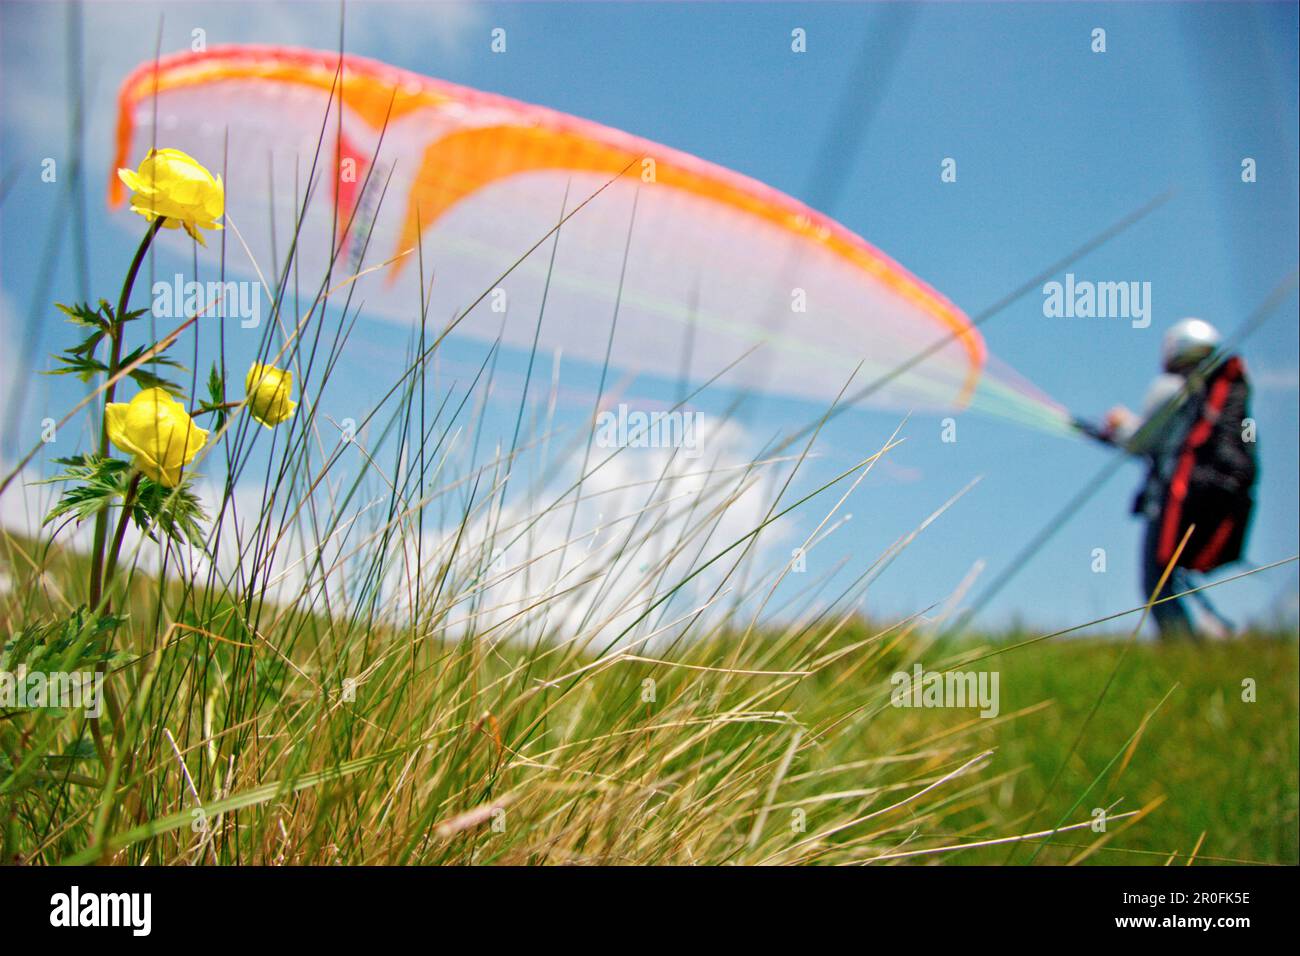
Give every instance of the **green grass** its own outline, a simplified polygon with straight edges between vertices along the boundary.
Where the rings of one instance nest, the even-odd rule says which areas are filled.
[[[946,663],[1000,673],[1001,713],[985,721],[970,710],[890,707],[890,675],[920,660],[931,670],[945,663],[914,622],[879,628],[854,618],[789,629],[724,630],[661,653],[604,656],[552,642],[422,640],[389,627],[356,628],[320,615],[298,616],[289,635],[283,609],[266,609],[266,640],[251,639],[236,609],[139,575],[117,643],[135,648],[111,679],[135,716],[117,736],[115,785],[88,745],[75,714],[9,712],[0,723],[7,860],[20,862],[385,863],[917,863],[1183,863],[1197,844],[1200,861],[1296,862],[1296,642],[1262,639],[1204,646],[1133,645],[1091,721],[1086,722],[1125,646],[1124,641],[1058,638],[1017,648],[998,642],[952,651]],[[52,578],[80,579],[86,560],[10,538],[0,555],[17,588],[0,604],[10,634],[20,618],[47,620],[67,614],[70,599]],[[951,849],[1087,821],[1097,805],[1117,814],[1154,805],[1139,821],[1113,820],[1104,834],[1077,828],[1050,841]],[[159,641],[149,609],[157,603],[213,607],[202,631]],[[352,702],[327,674],[361,674]],[[1240,702],[1243,677],[1257,680],[1257,702]],[[1129,756],[1128,743],[1153,709]]]
[[[1197,646],[1138,645],[1131,650],[1073,754],[1071,748],[1122,652],[1121,644],[1082,640],[1048,643],[1001,655],[988,663],[1001,668],[1004,712],[1047,702],[1049,706],[982,735],[1003,759],[1025,767],[1022,776],[993,794],[994,826],[1047,829],[1097,780],[1081,808],[1116,805],[1114,812],[1141,808],[1163,798],[1153,811],[1130,829],[1112,823],[1113,837],[1086,862],[1107,864],[1184,863],[1200,840],[1199,860],[1296,864],[1300,835],[1297,828],[1297,646],[1294,640],[1257,639]],[[1004,863],[1009,853],[1001,848],[969,851],[953,858],[953,862]],[[1064,863],[1082,851],[1078,847],[1042,849],[1036,862]],[[1152,710],[1156,710],[1128,759],[1107,767],[1115,755],[1127,753],[1129,739]],[[1032,828],[1019,822],[1038,808],[1045,790],[1062,764],[1064,769]],[[1243,702],[1243,679],[1255,680],[1255,702]],[[1011,859],[1026,862],[1034,851],[1021,847]],[[1092,841],[1061,836],[1055,842],[1085,845]]]

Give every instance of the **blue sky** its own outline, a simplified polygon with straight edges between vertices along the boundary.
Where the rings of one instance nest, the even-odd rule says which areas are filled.
[[[1116,401],[1136,406],[1156,368],[1160,333],[1189,313],[1233,330],[1297,262],[1297,7],[1293,4],[922,4],[907,15],[858,4],[354,4],[347,9],[347,50],[463,84],[542,104],[648,137],[731,167],[824,209],[974,314],[1122,216],[1171,187],[1175,197],[1150,216],[1071,268],[1080,279],[1151,282],[1153,322],[1146,330],[1122,320],[1046,318],[1040,292],[1028,294],[983,327],[990,350],[1068,408],[1095,417]],[[868,595],[868,608],[892,614],[942,601],[979,561],[987,583],[1105,463],[1105,451],[992,419],[960,415],[957,443],[941,442],[940,414],[911,418],[903,445],[862,485],[849,506],[854,518],[817,552],[817,562],[851,561],[845,580],[976,476],[980,484],[910,547]],[[128,69],[151,56],[160,13],[164,14],[163,52],[185,48],[194,24],[207,30],[208,42],[264,42],[331,48],[336,42],[337,6],[312,4],[92,3],[85,8],[90,287],[97,296],[116,289],[139,223],[106,211],[100,191],[108,171],[115,90]],[[61,4],[5,4],[0,9],[0,175],[16,177],[0,211],[0,304],[8,344],[27,323],[49,218],[62,212],[65,195],[39,180],[41,158],[67,156],[66,10]],[[985,621],[1067,625],[1137,604],[1136,557],[1140,527],[1126,512],[1141,469],[1132,463],[1086,503],[984,611]],[[1300,363],[1295,291],[1242,349],[1254,381],[1263,475],[1248,558],[1261,565],[1300,551],[1297,499]],[[854,410],[828,425],[805,488],[879,447],[900,419],[896,412]],[[1293,564],[1218,589],[1220,608],[1238,618],[1295,612],[1298,574]],[[383,358],[401,355],[408,332],[376,321],[340,370],[364,392]],[[18,444],[31,445],[45,413],[65,410],[80,397],[75,384],[43,378],[29,388]],[[756,442],[815,418],[817,407],[769,400],[746,407],[742,422]],[[79,296],[74,256],[63,246],[49,296],[66,300]],[[859,51],[868,32],[895,49],[892,70],[877,48],[864,68]],[[38,360],[65,343],[63,329],[50,322],[42,328]],[[499,25],[509,32],[508,54],[491,54],[488,33]],[[31,381],[10,350],[1,368],[7,381]],[[807,53],[790,53],[790,30],[807,30]],[[482,351],[453,342],[448,357],[470,362]],[[944,157],[957,159],[957,183],[939,181]],[[1257,161],[1258,182],[1241,182],[1242,157]],[[1093,549],[1107,549],[1107,573],[1091,572]],[[729,395],[702,397],[705,412],[725,409]],[[1091,52],[1090,33],[1105,28],[1107,52]],[[873,100],[877,108],[860,138],[852,130]],[[514,408],[500,415],[507,441]]]

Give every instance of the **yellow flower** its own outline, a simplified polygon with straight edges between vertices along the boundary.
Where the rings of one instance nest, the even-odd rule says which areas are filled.
[[[110,439],[118,448],[134,456],[134,463],[141,472],[165,486],[174,487],[179,483],[181,468],[190,462],[207,441],[208,432],[196,425],[181,404],[160,387],[140,391],[129,403],[109,403],[106,407],[107,428]]]
[[[205,245],[198,228],[220,230],[222,226],[216,222],[224,213],[224,189],[220,176],[214,178],[209,171],[189,155],[178,149],[168,148],[159,150],[152,148],[136,172],[122,167],[117,176],[134,192],[131,209],[151,222],[158,216],[166,217],[164,227],[171,228],[183,227],[192,238]]]
[[[247,403],[253,417],[266,427],[270,428],[285,421],[293,414],[297,403],[291,400],[292,386],[292,373],[272,366],[253,363],[246,378]]]

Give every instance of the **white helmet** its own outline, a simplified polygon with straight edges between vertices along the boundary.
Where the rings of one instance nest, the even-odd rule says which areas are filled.
[[[1162,346],[1162,361],[1165,371],[1175,371],[1196,364],[1213,353],[1220,343],[1220,335],[1213,325],[1199,318],[1185,318],[1177,322],[1166,331]]]

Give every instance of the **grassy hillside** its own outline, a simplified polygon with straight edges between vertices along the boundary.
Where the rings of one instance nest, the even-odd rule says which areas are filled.
[[[910,623],[876,628],[854,618],[751,633],[731,632],[657,651],[598,655],[549,642],[534,646],[484,633],[453,641],[268,608],[256,634],[247,627],[242,610],[172,585],[165,595],[143,574],[133,581],[132,613],[117,625],[109,681],[125,714],[120,732],[104,718],[106,766],[76,712],[7,712],[0,721],[7,860],[244,863],[969,863],[1034,862],[1157,863],[1188,858],[1296,863],[1297,663],[1295,641],[1259,640],[1201,647],[1133,646],[1123,661],[1124,642],[1056,639],[1000,652],[996,643],[941,654]],[[54,577],[78,574],[83,561],[9,539],[3,561],[14,587],[0,604],[11,655],[34,621],[73,620],[69,595]],[[986,720],[972,710],[892,707],[890,676],[921,660],[928,669],[977,657],[963,668],[999,673],[1000,713]],[[1056,835],[1050,847],[1005,842],[1009,837],[1089,821],[1097,806],[1148,814]],[[182,616],[160,630],[153,610],[171,603],[208,608],[205,627],[187,630]],[[1257,681],[1257,702],[1241,703],[1241,679]],[[1097,701],[1118,661],[1121,665],[1100,706]],[[952,847],[991,840],[996,845],[956,851]]]
[[[1080,809],[1116,804],[1116,810],[1156,807],[1131,829],[1114,823],[1112,838],[1086,862],[1111,864],[1184,863],[1195,848],[1200,861],[1297,862],[1297,646],[1294,640],[1253,640],[1200,646],[1138,645],[1121,661],[1123,645],[1085,640],[1042,644],[1001,656],[1003,707],[1009,711],[1047,701],[1049,706],[983,735],[1004,759],[1026,768],[1018,780],[996,791],[988,811],[994,827],[1023,828],[1019,821],[1042,805],[1034,819],[1050,827],[1087,791]],[[1070,848],[1018,849],[1013,856],[1004,850],[973,850],[953,858],[955,862],[1063,862],[1076,857],[1091,840],[1061,837],[1055,842],[1076,844]],[[1090,722],[1083,727],[1117,662],[1121,668]],[[1243,702],[1243,679],[1255,680],[1255,702]],[[1048,799],[1042,793],[1063,766]]]

